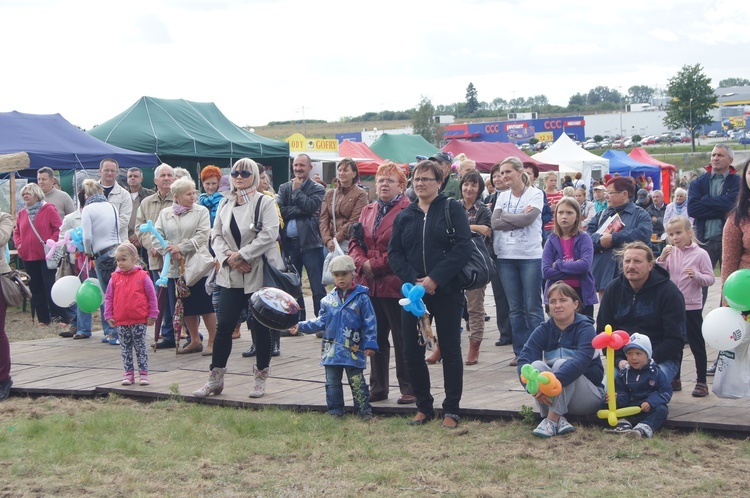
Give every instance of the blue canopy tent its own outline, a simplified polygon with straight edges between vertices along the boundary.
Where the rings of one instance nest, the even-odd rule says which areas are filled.
[[[108,144],[82,131],[63,118],[60,114],[39,115],[14,112],[0,113],[0,154],[11,154],[25,152],[29,157],[29,170],[35,170],[47,166],[56,169],[98,169],[100,161],[105,158],[113,158],[119,162],[122,167],[153,167],[159,164],[158,158],[152,153],[135,152]],[[27,172],[35,176],[35,172]]]
[[[640,175],[652,178],[655,190],[660,189],[661,179],[661,169],[657,166],[638,162],[630,157],[623,151],[615,151],[610,149],[600,156],[609,160],[609,173],[613,175],[617,173],[624,176],[638,177]]]

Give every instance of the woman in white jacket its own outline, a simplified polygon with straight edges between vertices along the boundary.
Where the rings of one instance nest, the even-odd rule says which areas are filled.
[[[211,372],[207,383],[192,394],[198,398],[222,393],[227,361],[232,349],[232,336],[242,309],[246,309],[251,295],[263,286],[263,254],[269,263],[281,268],[282,261],[276,242],[279,230],[279,220],[275,203],[261,192],[257,191],[259,173],[257,164],[252,159],[242,158],[234,164],[231,171],[232,187],[225,200],[218,208],[212,232],[212,247],[221,266],[216,281],[219,292],[217,311],[217,333],[212,356]],[[250,321],[254,333],[257,353],[254,367],[255,383],[250,397],[264,396],[271,355],[271,334],[269,329],[255,320]],[[260,220],[255,220],[255,207],[260,202]]]

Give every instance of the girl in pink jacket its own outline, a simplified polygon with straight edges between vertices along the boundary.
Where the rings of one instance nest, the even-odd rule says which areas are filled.
[[[667,245],[657,260],[657,264],[669,271],[671,280],[677,285],[684,297],[686,309],[686,335],[696,366],[697,382],[692,394],[696,397],[704,397],[709,394],[706,382],[707,358],[704,339],[702,335],[703,311],[702,287],[714,285],[715,277],[708,253],[698,245],[690,220],[683,215],[670,218],[666,230],[671,245]],[[679,370],[672,383],[673,390],[681,390]]]

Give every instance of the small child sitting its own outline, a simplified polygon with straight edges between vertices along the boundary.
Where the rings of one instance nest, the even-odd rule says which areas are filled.
[[[363,374],[366,364],[366,357],[372,357],[378,349],[376,320],[367,287],[353,283],[355,264],[350,256],[343,255],[332,258],[329,267],[334,279],[335,288],[321,301],[319,316],[315,319],[299,323],[298,330],[307,333],[323,331],[321,364],[326,368],[326,400],[329,414],[341,418],[344,414],[344,399],[342,383],[343,370],[346,371],[354,402],[355,409],[364,420],[372,420],[372,410],[369,400],[369,388]]]
[[[604,429],[606,432],[630,434],[640,437],[652,438],[654,432],[660,428],[666,420],[668,415],[668,404],[672,397],[673,391],[669,381],[652,358],[652,346],[649,338],[643,334],[635,333],[631,336],[630,342],[623,347],[628,363],[627,367],[618,372],[615,379],[615,389],[618,408],[629,406],[641,406],[641,412],[629,418],[638,424],[634,426],[626,419],[620,419],[616,427]],[[605,396],[608,402],[609,393]]]

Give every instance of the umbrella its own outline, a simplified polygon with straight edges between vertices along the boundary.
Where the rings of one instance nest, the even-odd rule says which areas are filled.
[[[190,291],[184,277],[185,258],[182,258],[180,264],[180,275],[175,282],[175,288],[176,302],[174,311],[173,322],[174,334],[175,332],[176,353],[179,349],[179,338],[181,334],[182,326],[182,322],[184,315],[184,308],[183,299],[184,299],[190,296]]]

